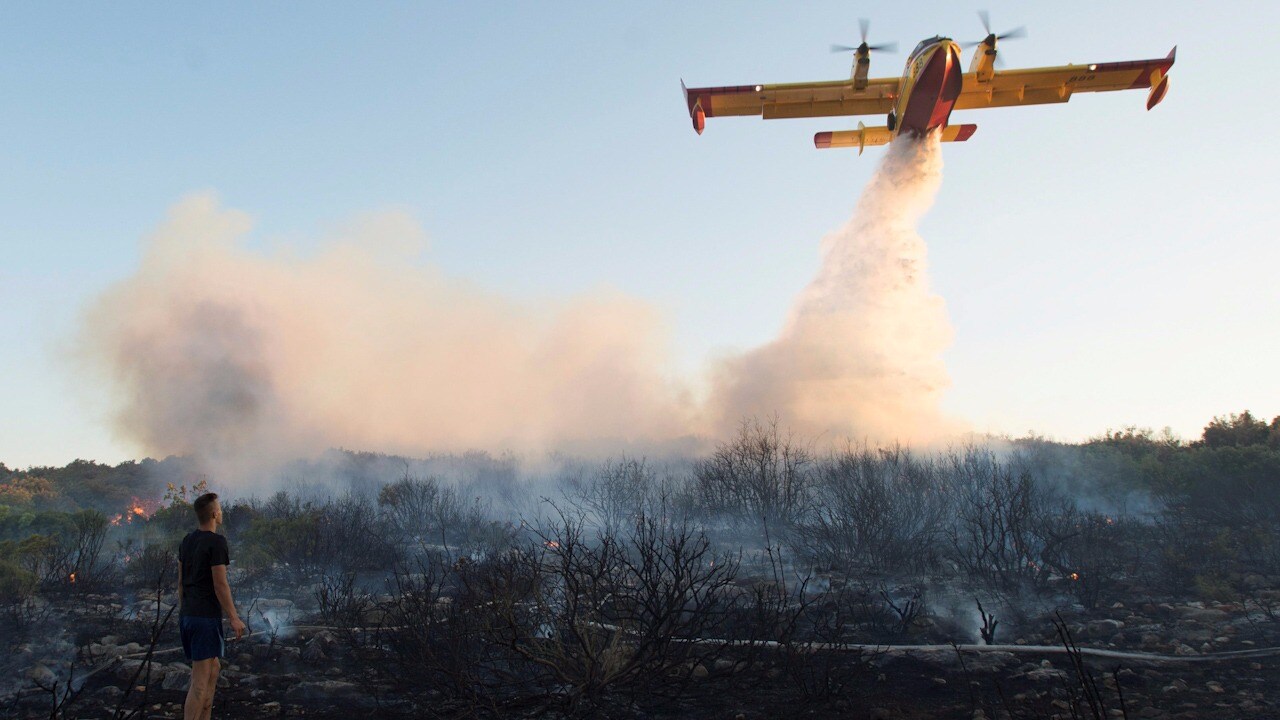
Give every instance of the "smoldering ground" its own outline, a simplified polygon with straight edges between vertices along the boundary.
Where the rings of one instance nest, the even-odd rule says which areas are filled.
[[[94,300],[86,313],[79,344],[94,381],[108,387],[115,431],[141,453],[200,456],[226,477],[335,446],[406,454],[466,450],[645,452],[725,436],[744,416],[774,416],[799,434],[833,444],[849,439],[917,442],[938,439],[959,427],[942,416],[937,404],[948,382],[940,356],[952,338],[942,301],[929,290],[925,246],[914,225],[931,204],[942,177],[939,143],[934,139],[896,142],[888,151],[847,225],[823,240],[821,270],[798,297],[778,337],[762,347],[711,363],[704,379],[676,376],[667,330],[670,320],[642,301],[609,289],[553,301],[506,297],[422,262],[424,234],[410,219],[393,213],[368,218],[309,255],[249,248],[250,218],[203,193],[180,200],[144,247],[139,269]]]

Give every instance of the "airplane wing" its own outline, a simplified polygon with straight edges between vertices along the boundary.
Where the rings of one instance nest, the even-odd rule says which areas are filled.
[[[1168,88],[1167,73],[1175,61],[1176,46],[1167,57],[1160,59],[996,71],[989,80],[979,81],[974,73],[965,74],[962,91],[953,109],[966,109],[1066,102],[1075,93],[1149,88],[1147,108],[1151,108],[1162,100]]]
[[[857,89],[854,80],[823,82],[695,88],[684,88],[685,98],[695,130],[700,133],[704,130],[706,117],[759,115],[766,119],[835,116],[886,114],[894,107],[901,78],[867,79],[865,88]]]

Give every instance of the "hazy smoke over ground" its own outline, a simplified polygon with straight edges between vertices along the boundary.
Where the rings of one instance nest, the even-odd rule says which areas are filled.
[[[735,422],[744,415],[777,412],[786,424],[804,435],[889,441],[928,441],[957,429],[940,415],[938,402],[949,381],[940,355],[953,338],[943,301],[929,290],[926,245],[915,229],[919,219],[931,206],[941,181],[941,146],[936,136],[922,141],[898,140],[890,145],[880,167],[860,198],[852,219],[840,230],[824,238],[820,272],[797,301],[780,336],[774,342],[724,363],[716,378],[714,406],[722,424]]]
[[[109,291],[90,311],[84,330],[90,354],[110,375],[118,394],[118,428],[150,454],[196,454],[211,459],[280,460],[334,446],[405,453],[481,448],[518,450],[605,441],[617,444],[678,436],[691,424],[681,390],[664,373],[665,352],[660,318],[645,304],[606,291],[558,304],[516,303],[441,274],[416,260],[424,241],[411,220],[393,215],[374,217],[309,258],[247,250],[242,243],[250,222],[242,213],[221,209],[210,196],[196,196],[180,202],[147,245],[139,273]]]
[[[941,165],[937,141],[894,143],[845,228],[825,239],[821,272],[799,299],[778,340],[717,366],[705,405],[693,403],[687,384],[672,377],[662,321],[650,306],[607,290],[559,303],[518,302],[448,277],[418,260],[425,241],[411,220],[395,214],[373,217],[310,257],[248,249],[243,242],[251,224],[245,214],[220,208],[210,195],[193,196],[179,203],[146,246],[140,270],[99,298],[87,313],[83,338],[87,358],[109,377],[120,435],[151,455],[192,454],[216,462],[224,473],[338,446],[407,454],[472,449],[636,451],[696,436],[714,436],[746,415],[778,415],[782,423],[807,436],[913,441],[932,438],[947,428],[936,407],[947,378],[939,356],[951,337],[941,300],[928,291],[924,244],[913,228],[939,186]]]

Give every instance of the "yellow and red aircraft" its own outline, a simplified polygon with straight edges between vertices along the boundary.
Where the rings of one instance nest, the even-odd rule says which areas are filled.
[[[992,33],[986,13],[979,13],[988,35],[978,42],[967,73],[960,71],[960,45],[949,38],[937,36],[921,41],[910,55],[902,77],[867,79],[871,51],[891,47],[867,45],[867,22],[862,20],[862,44],[855,48],[832,47],[856,52],[850,79],[822,82],[693,88],[682,87],[694,129],[701,135],[708,117],[759,115],[766,119],[886,114],[887,125],[867,128],[860,121],[857,129],[817,133],[814,138],[816,148],[858,147],[885,145],[903,131],[919,137],[941,127],[942,142],[965,142],[978,127],[972,124],[949,125],[952,110],[1067,102],[1075,93],[1148,88],[1147,110],[1162,101],[1168,90],[1168,72],[1175,60],[1176,46],[1165,58],[1145,60],[996,71],[997,41],[1023,36],[1022,28],[1003,34]]]

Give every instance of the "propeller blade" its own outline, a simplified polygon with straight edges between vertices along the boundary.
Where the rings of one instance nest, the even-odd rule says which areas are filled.
[[[830,46],[832,53],[838,53],[845,52],[856,51],[859,49],[857,47],[853,47],[842,45],[838,45],[834,44]]]
[[[977,13],[984,28],[988,35],[991,34],[989,14],[987,10],[981,10]]]
[[[866,42],[867,40],[869,29],[869,19],[865,18],[859,18],[859,23],[861,42]]]
[[[977,41],[972,41],[964,42],[960,43],[960,46],[965,49],[973,48],[983,43],[983,40],[979,40]]]
[[[897,52],[898,46],[898,42],[892,42],[875,45],[869,45],[868,50],[881,52],[892,53]]]
[[[1027,35],[1026,26],[1021,26],[1010,31],[1004,33],[997,36],[998,40],[1025,38]]]

